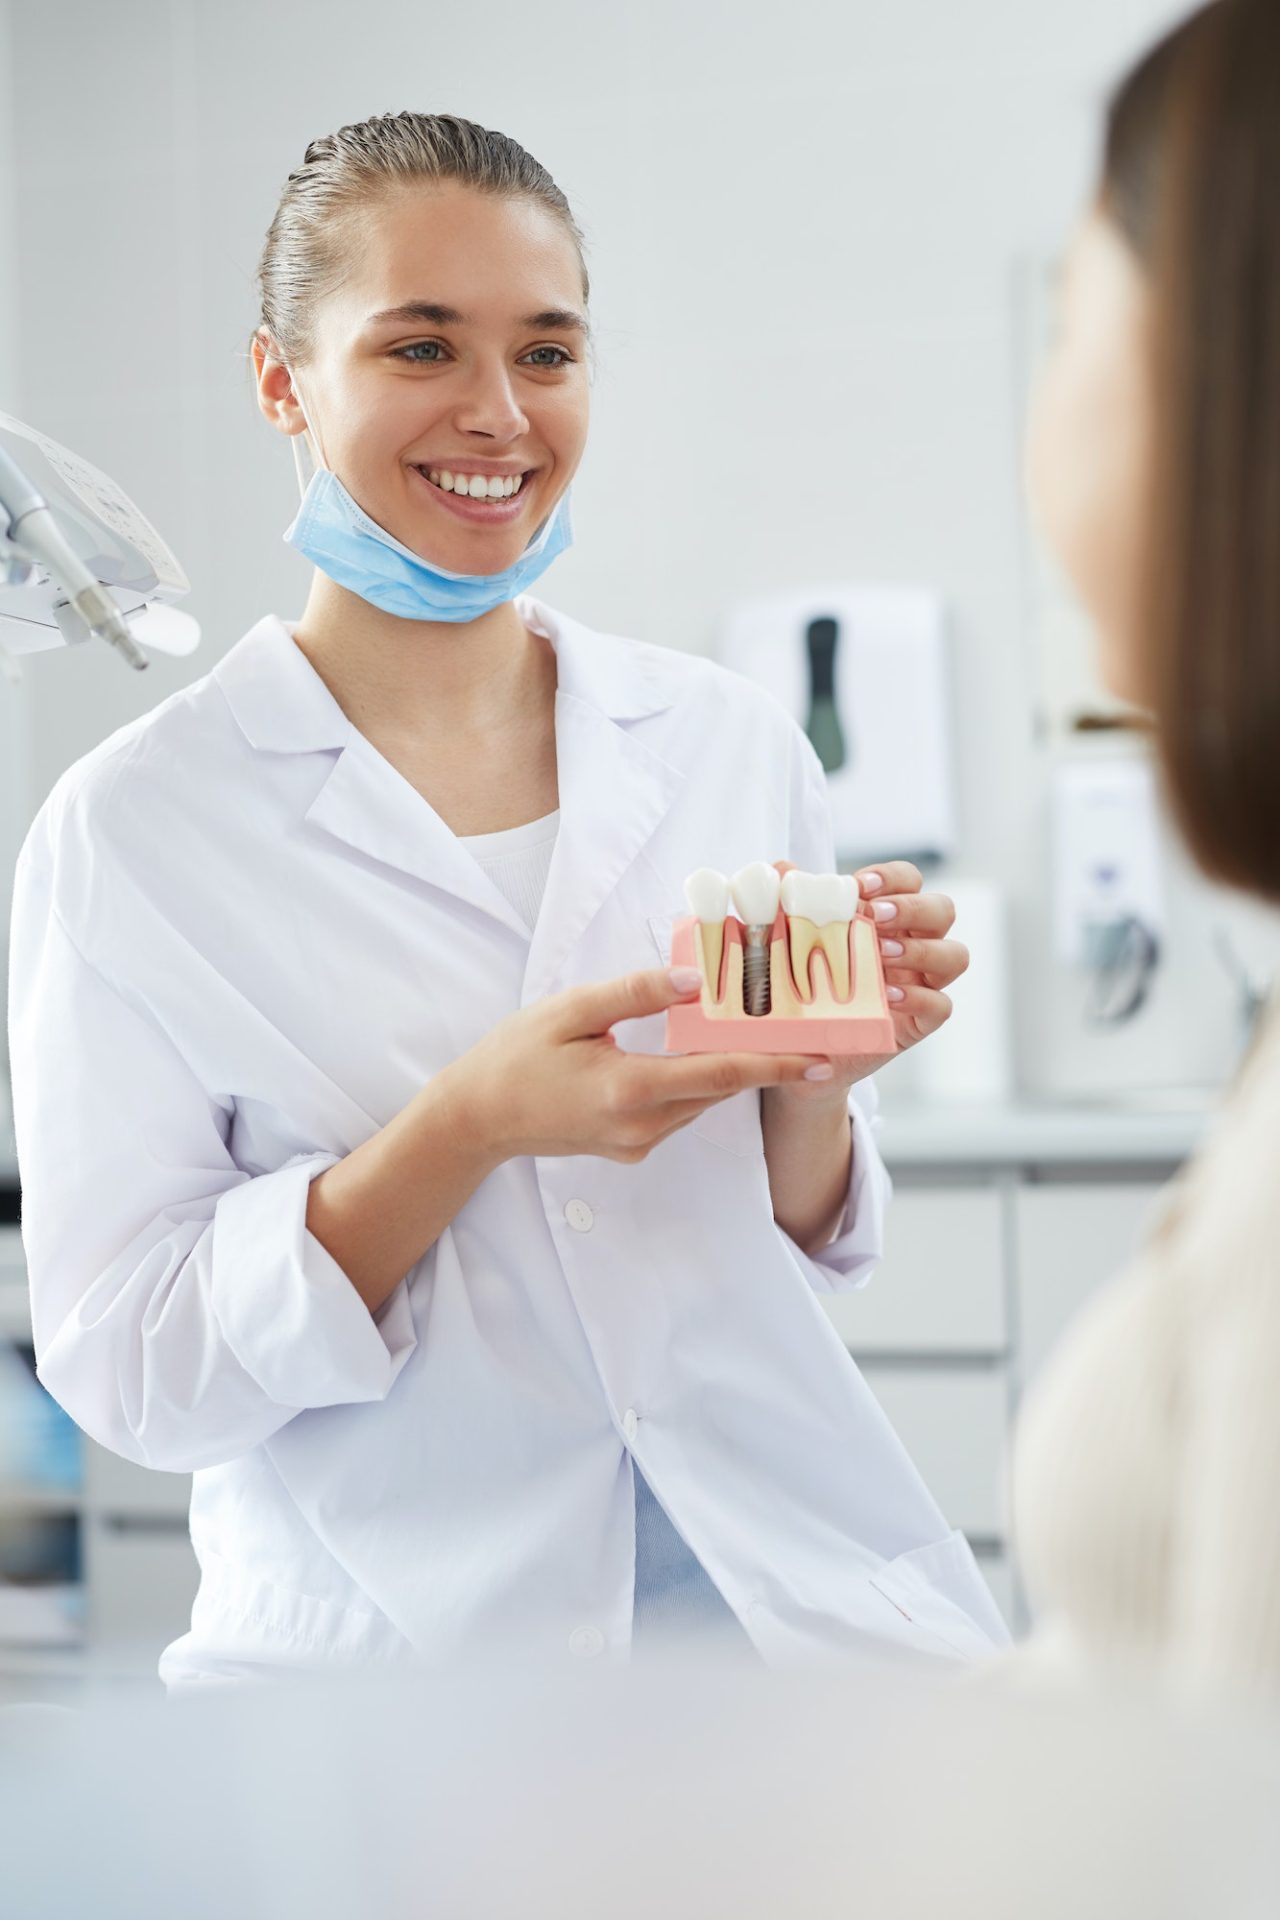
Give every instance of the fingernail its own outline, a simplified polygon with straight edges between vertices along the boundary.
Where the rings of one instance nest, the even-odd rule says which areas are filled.
[[[834,1070],[830,1063],[822,1062],[813,1065],[805,1069],[803,1077],[807,1080],[817,1081],[830,1079],[833,1075]]]
[[[905,991],[899,987],[893,986],[889,986],[886,990],[886,996],[889,1001],[894,1003],[901,1002],[905,997]]]
[[[905,950],[903,943],[892,939],[883,939],[880,944],[882,953],[891,957],[901,956]]]
[[[874,903],[872,911],[875,918],[880,921],[886,921],[897,916],[898,908],[894,902],[885,900]]]
[[[872,872],[860,876],[860,884],[863,895],[867,896],[881,889],[884,883],[882,875]]]
[[[699,968],[695,966],[680,965],[669,968],[668,977],[672,986],[677,992],[686,993],[701,986],[702,976]]]

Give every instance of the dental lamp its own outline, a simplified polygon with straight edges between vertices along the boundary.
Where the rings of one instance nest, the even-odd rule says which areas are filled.
[[[0,658],[75,645],[97,636],[109,642],[136,671],[149,665],[144,647],[180,656],[192,652],[200,639],[197,622],[172,604],[191,589],[173,553],[138,508],[110,478],[77,455],[9,415],[0,413]]]

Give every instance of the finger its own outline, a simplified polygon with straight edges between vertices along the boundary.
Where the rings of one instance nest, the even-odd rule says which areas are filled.
[[[881,897],[894,894],[914,894],[919,892],[923,884],[920,870],[908,861],[889,861],[856,871],[862,898]]]
[[[904,931],[914,936],[925,938],[941,938],[950,933],[955,921],[954,903],[946,895],[935,893],[922,893],[873,898],[870,906],[879,932],[901,939]]]
[[[943,988],[951,984],[966,971],[970,963],[969,950],[961,942],[952,940],[930,940],[882,936],[879,944],[887,978],[910,973],[920,977],[926,985]]]
[[[548,1002],[562,1038],[599,1036],[620,1020],[646,1017],[670,1006],[692,1000],[701,989],[701,974],[697,968],[688,969],[689,987],[681,988],[674,984],[673,969],[644,969],[605,981],[574,987],[550,998]]]
[[[718,1053],[661,1057],[634,1054],[626,1056],[634,1098],[641,1104],[692,1099],[710,1104],[750,1088],[804,1081],[806,1070],[819,1063],[819,1056],[754,1053]]]
[[[921,986],[894,987],[888,989],[890,1008],[900,1046],[909,1046],[939,1030],[952,1015],[952,1003],[947,994]]]

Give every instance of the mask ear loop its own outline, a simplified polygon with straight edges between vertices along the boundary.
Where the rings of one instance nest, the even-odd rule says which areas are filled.
[[[324,466],[322,457],[318,458],[312,442],[312,431],[295,371],[290,369],[290,377],[294,394],[304,421],[304,432],[291,436],[291,449],[300,496],[305,499],[310,478]],[[306,471],[300,443],[305,440],[312,473]]]

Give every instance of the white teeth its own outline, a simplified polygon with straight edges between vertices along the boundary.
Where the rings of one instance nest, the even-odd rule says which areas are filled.
[[[852,919],[856,911],[858,899],[856,880],[850,875],[815,875],[794,868],[783,877],[781,888],[782,905],[786,914],[802,916],[819,926]]]
[[[684,885],[685,898],[690,908],[699,921],[706,923],[722,922],[728,913],[730,892],[728,879],[716,870],[704,868],[696,871],[688,877]]]
[[[784,910],[788,916],[788,938],[793,978],[803,1003],[810,1004],[815,998],[810,959],[816,946],[824,952],[836,999],[843,1002],[849,998],[851,979],[849,944],[849,924],[856,914],[859,897],[857,882],[852,875],[815,875],[793,869],[783,879],[781,890]]]
[[[724,949],[725,919],[728,912],[730,888],[727,878],[717,870],[702,868],[690,875],[684,884],[685,897],[698,922],[696,930],[703,974],[714,999],[718,996]]]
[[[732,898],[739,915],[747,926],[771,925],[776,916],[780,890],[780,877],[774,867],[764,862],[753,862],[741,869],[733,878],[731,885]]]
[[[521,489],[524,476],[471,476],[435,468],[424,470],[430,482],[444,491],[480,500],[487,499],[493,500],[510,498]]]

